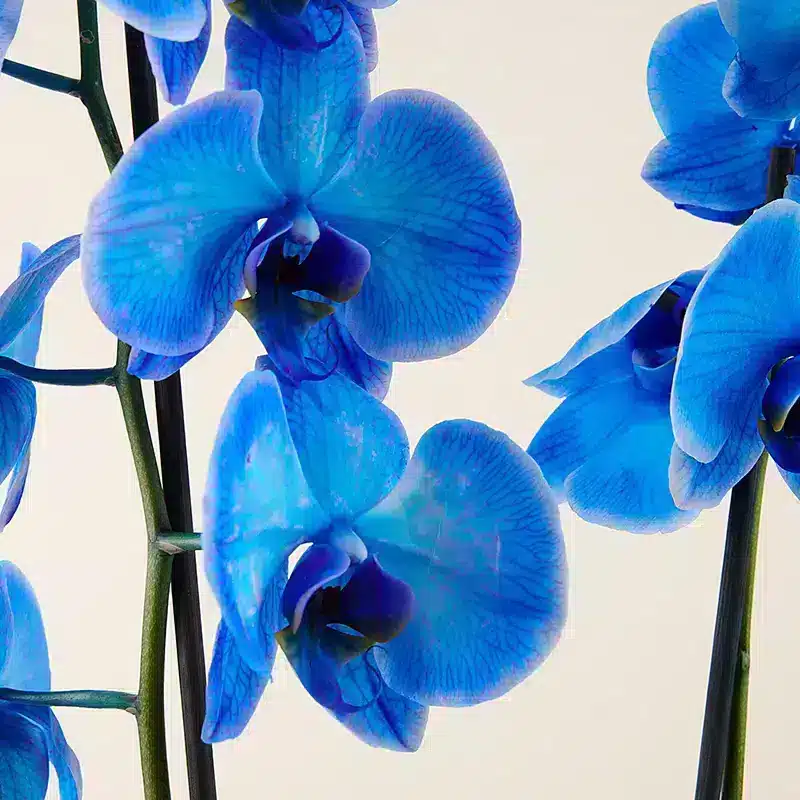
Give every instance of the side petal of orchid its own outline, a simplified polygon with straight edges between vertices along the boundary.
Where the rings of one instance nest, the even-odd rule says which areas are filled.
[[[270,649],[265,654],[266,670],[258,672],[252,670],[240,655],[235,639],[223,621],[219,624],[214,645],[213,656],[208,678],[206,715],[202,732],[202,740],[208,743],[216,743],[238,737],[251,719],[263,693],[271,679],[271,671],[277,649],[277,644],[272,633],[283,625],[282,621],[271,630],[267,642]],[[274,580],[272,589],[275,590],[274,603],[270,603],[278,613],[280,593],[286,577],[284,572]]]
[[[308,357],[312,358],[321,364],[326,371],[338,371],[379,400],[384,400],[389,388],[392,374],[392,364],[372,357],[361,348],[351,335],[344,321],[345,315],[341,306],[335,313],[320,321],[308,331],[305,341],[305,349]]]
[[[409,361],[443,356],[463,348],[476,339],[496,317],[513,284],[520,257],[521,229],[510,188],[498,155],[476,123],[458,106],[433,93],[407,90],[381,94],[367,109],[360,124],[357,147],[349,166],[313,198],[311,206],[316,215],[369,248],[373,262],[360,293],[347,305],[347,326],[359,345],[374,357],[390,361]]]
[[[210,12],[209,0],[204,0],[208,11],[207,19],[198,37],[187,42],[176,41],[149,36],[145,37],[146,50],[161,96],[171,105],[181,105],[185,103],[206,56],[210,41],[212,16]]]
[[[19,277],[0,295],[0,350],[5,350],[4,355],[18,357],[26,363],[32,363],[36,353],[41,325],[41,310],[48,293],[57,279],[69,265],[80,256],[80,236],[70,236],[51,246],[37,257],[32,259],[34,250],[24,249]]]
[[[342,0],[343,4],[358,27],[361,37],[366,59],[367,71],[371,72],[376,68],[378,61],[378,39],[377,26],[371,9],[358,6],[346,0]]]
[[[251,669],[261,672],[269,671],[274,655],[273,630],[265,630],[263,622],[264,606],[272,602],[275,577],[283,573],[288,555],[330,522],[319,506],[304,476],[286,418],[281,392],[274,373],[264,370],[248,373],[234,391],[222,416],[210,462],[204,500],[203,547],[208,578],[222,608],[223,620],[236,640],[241,656]]]
[[[750,412],[740,420],[743,426],[740,430],[732,430],[722,449],[715,459],[708,463],[699,462],[683,452],[677,445],[673,446],[669,469],[670,490],[677,506],[686,510],[709,508],[718,505],[737,482],[743,478],[755,464],[764,450],[764,444],[758,430],[758,422],[760,395],[755,394]]]
[[[672,531],[688,523],[696,515],[676,508],[669,490],[669,463],[673,440],[670,427],[667,398],[645,390],[632,378],[602,385],[568,396],[546,420],[532,441],[528,452],[536,460],[557,496],[566,500],[574,511],[589,522],[627,531],[644,533]]]
[[[24,0],[5,0],[0,7],[0,67],[1,67],[7,51],[16,33],[21,15]]]
[[[69,747],[58,719],[51,709],[36,709],[35,712],[41,721],[46,735],[48,747],[48,756],[55,769],[59,783],[59,790],[60,800],[81,800],[83,788],[82,775],[78,759],[73,750]]]
[[[393,489],[406,468],[409,452],[407,436],[401,422],[393,412],[370,394],[342,375],[335,373],[320,381],[305,381],[297,386],[282,381],[281,387],[289,428],[303,472],[316,500],[332,518],[351,520],[378,503]]]
[[[175,41],[187,42],[197,38],[210,15],[207,0],[101,0],[114,13],[120,16],[129,24],[148,35]]]
[[[197,355],[218,335],[227,324],[233,314],[234,306],[230,306],[228,310],[218,315],[214,326],[210,332],[204,345],[197,350],[176,356],[157,355],[138,348],[132,348],[128,364],[128,372],[144,380],[163,380],[176,372]],[[234,274],[242,269],[248,251],[257,231],[257,225],[249,228],[233,244],[218,265],[220,272]]]
[[[737,58],[731,64],[724,81],[723,92],[725,98],[733,109],[741,116],[777,120],[790,120],[800,112],[800,66],[796,65],[774,77],[765,77],[756,66],[741,61]]]
[[[687,131],[671,135],[658,144],[649,154],[642,171],[642,178],[653,188],[673,203],[700,207],[725,212],[739,212],[743,209],[755,208],[763,204],[767,185],[767,168],[771,149],[780,143],[786,129],[785,123],[743,119],[732,115],[712,125],[695,127]]]
[[[0,708],[0,773],[3,777],[3,792],[9,797],[18,797],[27,800],[45,800],[49,779],[50,768],[47,739],[40,726],[22,714],[17,712],[20,707],[15,705]]]
[[[607,382],[632,375],[631,353],[632,345],[624,339],[640,320],[644,318],[672,282],[667,281],[634,297],[583,335],[558,362],[528,378],[524,383],[554,396],[559,397],[589,388],[597,383]]]
[[[695,126],[713,124],[721,118],[733,117],[734,113],[722,97],[721,88],[725,74],[736,53],[736,44],[723,26],[716,3],[708,3],[694,7],[674,18],[663,27],[654,43],[649,57],[647,77],[649,99],[654,113],[665,136],[686,131]]]
[[[800,352],[800,205],[788,200],[778,200],[759,210],[739,230],[707,272],[688,307],[678,357],[671,401],[671,415],[676,441],[680,449],[699,461],[710,462],[719,454],[733,433],[745,429],[756,395],[761,398],[769,370],[783,358]]]
[[[0,370],[0,481],[4,480],[18,464],[24,460],[31,441],[36,415],[36,394],[34,386],[30,381]]]
[[[258,155],[256,139],[262,103],[258,93],[220,92],[177,110],[148,131],[128,151],[90,207],[82,248],[83,281],[91,303],[102,322],[119,338],[133,346],[160,355],[183,355],[202,348],[230,316],[233,303],[244,292],[243,263],[238,265],[225,257],[257,219],[270,215],[284,200],[265,172]]]
[[[228,56],[226,86],[231,89],[257,89],[264,98],[264,109],[259,134],[259,146],[264,165],[281,190],[289,197],[306,198],[332,178],[343,165],[351,150],[360,118],[369,100],[369,89],[366,60],[360,34],[353,20],[345,12],[339,21],[344,27],[331,45],[310,53],[286,48],[232,17],[226,30],[226,48]],[[309,19],[317,26],[325,26],[324,12],[313,4],[308,10]]]
[[[565,555],[557,507],[537,465],[505,435],[473,421],[440,422],[422,437],[406,472],[393,493],[356,523],[355,530],[389,575],[406,583],[414,593],[415,605],[411,619],[399,635],[372,651],[384,680],[396,692],[422,705],[469,705],[502,695],[534,670],[544,660],[558,640],[566,616]]]

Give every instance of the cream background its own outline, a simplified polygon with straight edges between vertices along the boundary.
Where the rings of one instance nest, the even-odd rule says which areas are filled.
[[[660,136],[646,99],[645,66],[650,44],[662,24],[688,6],[688,0],[533,2],[529,0],[400,0],[395,7],[378,13],[382,51],[375,82],[378,91],[407,86],[434,90],[459,102],[481,123],[505,160],[525,228],[524,257],[515,289],[500,318],[476,345],[446,361],[398,367],[388,402],[402,417],[414,442],[428,426],[447,417],[471,417],[505,430],[524,447],[555,402],[520,383],[523,378],[560,356],[581,332],[637,291],[711,260],[732,231],[676,212],[639,179],[640,162]],[[639,537],[590,526],[563,511],[571,568],[571,612],[560,647],[538,673],[501,700],[473,709],[433,710],[424,747],[414,756],[378,752],[362,745],[311,701],[282,660],[250,728],[237,742],[216,747],[219,798],[452,798],[675,800],[693,792],[725,520],[725,508],[706,513],[691,527],[666,537]],[[20,513],[0,544],[0,555],[21,565],[37,589],[47,622],[56,688],[135,688],[145,547],[139,500],[115,395],[111,389],[43,387],[29,485]],[[0,83],[0,283],[13,279],[22,239],[43,246],[81,229],[86,205],[105,178],[105,166],[81,103],[3,78]],[[748,780],[750,797],[786,800],[800,796],[793,778],[800,696],[795,676],[798,651],[800,508],[772,469],[768,483],[759,569]],[[253,334],[237,319],[183,375],[197,524],[209,448],[225,400],[258,351]],[[134,721],[120,711],[66,711],[59,714],[83,765],[87,800],[141,797]],[[113,341],[89,310],[74,266],[51,293],[39,363],[51,367],[107,365],[113,358]],[[72,75],[78,70],[74,2],[30,0],[9,57]],[[125,143],[130,139],[121,25],[105,11],[101,17],[107,88]],[[168,725],[176,799],[186,797],[176,668],[169,660]],[[216,36],[194,96],[216,89],[222,76],[224,9],[214,2]],[[208,650],[218,616],[207,589],[203,596]]]

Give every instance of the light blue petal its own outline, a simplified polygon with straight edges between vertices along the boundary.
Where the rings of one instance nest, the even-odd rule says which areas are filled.
[[[369,248],[373,262],[360,293],[347,304],[346,325],[359,345],[374,357],[389,361],[409,361],[443,356],[461,349],[476,339],[495,318],[512,286],[520,257],[521,227],[500,158],[477,124],[461,108],[437,95],[421,91],[404,90],[385,93],[371,103],[361,121],[355,153],[349,165],[311,201],[314,214]]]
[[[398,0],[348,0],[352,5],[368,9],[386,8],[392,6]]]
[[[713,507],[719,504],[731,488],[749,472],[763,452],[764,444],[758,432],[759,394],[753,394],[751,410],[740,421],[744,427],[738,430],[733,430],[719,454],[714,460],[708,463],[699,462],[683,452],[677,445],[673,446],[670,462],[670,490],[677,505],[684,509],[699,509]]]
[[[211,666],[208,679],[206,715],[202,732],[202,740],[208,743],[216,743],[238,737],[243,731],[254,713],[262,694],[271,679],[271,670],[277,648],[274,637],[270,636],[267,641],[272,650],[265,655],[269,667],[263,672],[254,672],[240,656],[234,637],[222,621],[217,630]],[[285,582],[285,574],[279,578],[281,585]]]
[[[759,210],[739,230],[708,271],[688,307],[678,358],[671,402],[671,415],[678,447],[698,461],[709,462],[717,456],[733,433],[744,429],[756,395],[762,397],[769,370],[783,358],[800,353],[800,205],[788,200],[778,200]]]
[[[524,383],[554,396],[559,397],[589,388],[598,383],[632,376],[631,352],[633,346],[624,338],[649,311],[673,281],[667,281],[630,299],[618,309],[588,331],[578,340],[561,360],[527,379]]]
[[[257,150],[256,138],[262,103],[258,93],[219,92],[175,111],[135,142],[91,204],[83,240],[82,257],[84,284],[91,303],[105,325],[116,335],[133,346],[160,355],[181,355],[195,351],[206,345],[231,315],[233,303],[244,292],[243,264],[234,264],[227,256],[258,219],[267,216],[284,201],[264,171]]]
[[[346,664],[340,673],[339,680],[344,701],[360,709],[349,714],[334,714],[334,716],[360,739],[371,746],[404,752],[414,752],[420,748],[428,718],[428,708],[405,697],[391,689],[383,679],[375,663],[373,651],[369,651],[362,656]]]
[[[41,612],[32,587],[20,570],[9,561],[0,562],[0,580],[4,585],[9,597],[11,611],[13,616],[13,635],[0,677],[0,686],[19,690],[46,691],[50,689],[50,672],[47,645]]]
[[[199,34],[209,15],[206,0],[101,0],[111,11],[120,16],[128,23],[144,33],[164,39],[187,42],[195,39]]]
[[[406,467],[409,451],[406,433],[398,417],[379,401],[344,376],[335,373],[322,381],[303,381],[298,387],[282,382],[281,387],[289,428],[303,472],[317,502],[334,519],[351,520],[378,503],[393,489]]]
[[[25,325],[20,333],[16,335],[15,339],[0,352],[0,354],[14,359],[22,363],[34,366],[37,355],[43,322],[43,305]],[[19,272],[21,276],[29,271],[34,265],[41,254],[40,249],[31,243],[27,242],[22,244],[22,249]]]
[[[741,59],[759,65],[767,74],[773,76],[790,66],[794,66],[800,59],[800,2],[796,0],[718,0],[719,13],[728,32],[736,41]]]
[[[676,204],[697,206],[720,211],[738,211],[763,205],[766,195],[768,165],[772,147],[780,144],[786,129],[786,123],[742,119],[733,115],[712,125],[695,127],[688,131],[674,134],[663,140],[650,152],[642,171],[642,177],[651,187]]]
[[[163,380],[176,372],[204,348],[177,356],[167,356],[157,355],[138,348],[133,348],[129,357],[128,368],[129,373],[146,380]],[[257,226],[253,225],[246,230],[233,244],[218,265],[219,271],[233,274],[242,271],[248,251],[258,230]],[[210,332],[204,347],[212,341],[223,329],[232,315],[234,306],[230,306],[227,310],[217,316],[215,325]]]
[[[208,12],[206,21],[198,37],[188,42],[173,41],[149,36],[145,37],[146,48],[155,79],[162,97],[172,105],[181,105],[185,103],[208,51],[211,33],[211,19],[209,0],[204,0]]]
[[[722,84],[727,70],[736,53],[736,44],[724,28],[715,2],[694,7],[674,18],[663,27],[653,45],[649,58],[647,78],[648,92],[653,111],[665,136],[685,131],[696,125],[711,125],[719,118],[730,117],[734,114],[722,95]]]
[[[14,705],[27,720],[37,726],[44,735],[46,742],[48,756],[56,771],[59,783],[59,800],[81,800],[83,787],[81,770],[77,757],[68,744],[60,724],[52,710],[48,708],[19,705]]]
[[[800,177],[791,174],[787,179],[787,185],[784,194],[784,198],[800,203]]]
[[[132,349],[129,359],[128,372],[143,380],[163,380],[178,371],[190,360],[201,351],[197,351],[178,356],[165,356],[157,355],[138,349]]]
[[[337,370],[378,399],[383,400],[389,389],[392,373],[392,364],[372,357],[363,350],[354,339],[347,328],[344,320],[345,314],[340,306],[335,313],[320,321],[309,330],[304,343],[307,356],[315,359],[327,370]]]
[[[80,256],[80,236],[70,236],[51,246],[35,260],[29,261],[33,251],[23,252],[23,267],[28,266],[0,297],[0,350],[6,350],[29,324],[23,339],[3,355],[17,354],[28,363],[32,363],[37,348],[41,322],[37,317],[52,286],[68,266]]]
[[[367,8],[363,8],[343,0],[343,4],[352,17],[358,28],[362,39],[366,59],[367,71],[372,72],[378,64],[378,48],[377,27],[372,11]]]
[[[469,705],[502,695],[539,665],[557,643],[566,615],[565,551],[556,504],[536,464],[504,434],[475,422],[461,420],[439,423],[422,437],[406,472],[394,492],[358,522],[355,529],[388,573],[408,584],[415,594],[415,611],[408,625],[396,638],[372,652],[387,684],[395,691],[422,705]]]
[[[11,521],[19,507],[26,483],[30,464],[30,442],[24,448],[14,467],[7,489],[5,498],[0,513],[0,533]]]
[[[11,43],[16,33],[22,11],[23,4],[23,0],[4,0],[0,6],[0,67],[1,67],[9,46]]]
[[[45,800],[49,778],[49,763],[47,739],[40,726],[23,715],[15,712],[20,706],[5,706],[0,706],[0,786],[2,797],[11,800]]]
[[[259,146],[265,167],[282,191],[289,197],[306,198],[332,178],[345,162],[351,149],[359,120],[369,100],[369,90],[366,61],[359,31],[350,16],[344,13],[343,29],[332,45],[311,53],[286,48],[232,17],[226,31],[226,47],[228,58],[226,84],[230,89],[258,89],[264,98],[264,110],[259,135]],[[308,10],[309,20],[315,28],[326,25],[324,12],[312,4]],[[337,27],[342,19],[338,14]]]
[[[774,120],[791,120],[800,110],[800,67],[796,65],[774,77],[763,77],[758,67],[736,59],[732,62],[726,75],[723,87],[724,96],[732,108],[743,117],[753,117]]]
[[[252,669],[262,672],[269,670],[274,653],[273,632],[263,629],[263,609],[273,595],[275,579],[285,567],[286,560],[294,549],[328,524],[329,520],[314,498],[305,477],[289,430],[280,390],[274,373],[265,370],[250,372],[243,378],[230,399],[221,420],[210,462],[204,500],[203,548],[208,579],[220,603],[225,623],[236,639],[241,656]]]
[[[36,414],[36,394],[34,386],[30,381],[0,370],[0,481],[4,480],[24,456],[32,437]]]
[[[644,390],[632,376],[625,380],[600,385],[566,398],[542,425],[528,449],[559,498],[566,500],[574,511],[590,522],[633,532],[657,532],[673,530],[687,523],[694,515],[680,511],[675,505],[669,492],[669,460],[673,443],[666,397]]]
[[[789,488],[799,500],[800,498],[800,473],[796,473],[788,472],[778,467],[778,470]]]

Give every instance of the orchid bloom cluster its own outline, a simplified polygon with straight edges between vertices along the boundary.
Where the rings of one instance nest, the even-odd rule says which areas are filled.
[[[653,46],[646,75],[651,104],[664,136],[645,161],[643,179],[678,208],[704,220],[740,227],[711,266],[691,265],[632,298],[588,331],[557,363],[538,372],[526,383],[563,399],[524,451],[502,433],[473,420],[445,420],[427,431],[412,450],[399,417],[385,404],[394,364],[445,357],[473,343],[493,322],[511,291],[521,258],[521,225],[500,156],[465,110],[433,92],[407,89],[372,96],[370,73],[378,63],[376,14],[395,0],[224,0],[226,70],[217,92],[187,102],[211,41],[215,0],[101,0],[125,22],[146,61],[128,51],[135,125],[141,98],[156,87],[173,110],[160,122],[155,114],[123,156],[103,90],[98,51],[81,59],[94,70],[88,84],[4,60],[20,21],[23,0],[0,0],[0,66],[17,79],[82,97],[113,171],[89,205],[84,231],[43,251],[25,243],[18,278],[0,298],[0,474],[7,484],[0,529],[10,522],[22,498],[36,414],[35,382],[117,386],[145,506],[148,548],[141,684],[136,694],[97,691],[52,693],[43,624],[32,590],[14,565],[0,562],[0,716],[0,796],[42,799],[52,763],[64,799],[81,796],[81,772],[49,705],[126,708],[138,717],[146,798],[169,798],[163,729],[163,642],[171,567],[199,548],[221,615],[208,674],[203,731],[187,731],[187,749],[236,737],[245,729],[270,681],[280,649],[312,698],[364,743],[410,752],[420,748],[431,706],[469,706],[501,696],[528,676],[552,653],[566,618],[566,558],[557,507],[562,500],[589,522],[632,532],[676,531],[750,481],[756,505],[766,450],[800,498],[800,180],[775,167],[800,143],[800,4],[795,0],[718,0],[689,10],[664,26]],[[167,476],[160,480],[138,381],[174,382],[180,369],[221,335],[236,311],[252,326],[254,366],[231,391],[209,460],[201,533],[173,530]],[[34,365],[46,295],[62,272],[78,259],[90,307],[120,342],[115,367],[96,370],[43,370]],[[96,47],[95,0],[77,0],[82,42]]]
[[[478,125],[459,106],[432,92],[408,89],[372,96],[369,77],[378,57],[374,11],[392,0],[238,0],[227,2],[226,72],[219,91],[186,103],[211,41],[211,0],[103,0],[141,39],[161,98],[177,108],[138,137],[91,202],[83,232],[41,252],[25,244],[20,277],[0,299],[0,399],[3,404],[2,465],[10,487],[0,521],[5,526],[21,501],[35,414],[33,381],[116,384],[132,437],[149,527],[147,639],[161,577],[187,537],[203,550],[205,572],[222,611],[208,675],[203,741],[213,744],[242,733],[268,684],[280,649],[313,699],[366,744],[408,752],[420,748],[431,706],[471,706],[503,695],[535,670],[556,646],[566,617],[566,562],[557,504],[541,470],[528,454],[501,432],[469,420],[444,421],[427,431],[412,451],[400,419],[385,403],[394,363],[446,357],[474,342],[496,318],[512,287],[521,256],[521,225],[501,159]],[[149,471],[138,379],[166,382],[219,336],[237,310],[252,325],[254,366],[232,390],[209,462],[202,533],[172,531],[161,515],[162,488]],[[51,711],[42,621],[30,589],[14,567],[7,565],[9,631],[0,653],[0,711],[12,719],[0,741],[2,796],[44,798],[50,761],[57,767],[62,798],[80,796],[80,772]],[[119,339],[121,359],[112,370],[56,371],[33,368],[45,295],[62,271],[79,258],[88,301],[104,325]],[[132,709],[139,719],[146,796],[164,798],[155,732],[146,728],[158,700],[143,683],[137,696],[103,693],[93,702]],[[20,0],[0,0],[0,55],[4,56],[20,20]],[[45,86],[47,75],[7,61],[8,73]],[[22,657],[31,659],[35,675],[19,670]]]

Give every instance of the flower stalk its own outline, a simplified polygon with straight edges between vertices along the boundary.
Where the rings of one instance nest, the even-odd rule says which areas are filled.
[[[71,386],[114,385],[115,379],[115,368],[52,370],[33,367],[4,356],[0,356],[0,369],[40,384]]]
[[[767,454],[763,453],[754,467],[732,490],[708,685],[695,796],[695,800],[741,800],[743,795],[750,657],[750,638],[755,579],[755,565]],[[767,195],[767,202],[781,198],[794,165],[794,149],[774,147],[771,154]]]
[[[172,597],[189,791],[191,800],[213,800],[217,797],[212,747],[202,741],[201,735],[205,714],[205,664],[196,559],[193,550],[198,547],[164,547],[164,537],[156,545],[162,552],[175,556],[172,560]],[[155,383],[156,414],[165,503],[171,527],[162,530],[191,531],[193,526],[180,373],[176,373],[166,379]],[[126,24],[126,44],[134,137],[137,138],[158,121],[158,102],[155,82],[146,52],[143,34]]]
[[[2,688],[0,692],[0,700],[7,702],[20,703],[35,706],[58,707],[72,707],[94,709],[114,709],[126,711],[135,715],[138,713],[136,695],[118,691],[95,690],[47,691],[37,692],[8,689]]]

